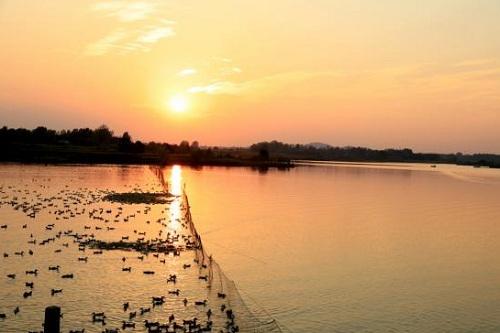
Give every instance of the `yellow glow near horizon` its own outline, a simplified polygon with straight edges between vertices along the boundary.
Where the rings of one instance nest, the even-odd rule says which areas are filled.
[[[170,98],[169,102],[169,106],[171,111],[177,113],[182,113],[186,111],[188,106],[188,102],[186,98],[182,95],[175,95]]]

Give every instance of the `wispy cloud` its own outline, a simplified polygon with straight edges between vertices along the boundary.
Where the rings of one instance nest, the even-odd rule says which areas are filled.
[[[181,76],[185,77],[186,76],[191,76],[196,74],[199,72],[196,69],[192,68],[187,68],[178,72],[178,75]]]
[[[98,56],[103,55],[107,53],[112,49],[117,47],[120,43],[122,41],[128,36],[124,31],[119,30],[113,32],[97,41],[93,43],[88,45],[85,51],[85,54],[91,56]]]
[[[202,93],[211,95],[220,94],[236,95],[242,92],[243,85],[228,81],[219,81],[221,82],[216,82],[206,85],[195,86],[188,88],[187,92],[194,94]]]
[[[150,15],[154,13],[155,9],[155,3],[142,1],[102,1],[93,5],[93,10],[103,13],[106,16],[112,17],[116,17],[119,21],[126,22],[130,22],[143,20],[147,19]]]
[[[315,72],[293,71],[291,72],[284,72],[249,80],[235,82],[237,81],[223,80],[215,81],[208,84],[193,86],[187,89],[187,93],[198,94],[202,94],[215,95],[219,94],[224,95],[241,95],[259,90],[268,92],[301,82],[321,77],[334,77],[338,76],[338,73],[326,71],[324,72]]]
[[[171,26],[156,26],[158,27],[154,27],[139,35],[137,39],[137,42],[143,44],[153,44],[157,42],[161,39],[173,36],[176,34]]]
[[[200,70],[192,68],[186,68],[179,71],[176,75],[183,77],[189,77],[198,74],[200,75],[195,78],[199,80],[205,78],[205,83],[194,85],[186,89],[186,92],[193,94],[207,94],[211,95],[220,94],[241,94],[244,84],[233,81],[236,77],[236,76],[242,73],[242,69],[239,67],[234,65],[232,60],[228,58],[218,57],[212,57]],[[192,83],[193,79],[189,79]]]
[[[162,18],[164,16],[161,12],[162,2],[153,1],[101,1],[94,4],[91,8],[94,11],[100,13],[104,17],[112,18],[118,22],[118,28],[98,40],[87,45],[83,53],[88,56],[101,56],[111,52],[115,52],[119,54],[126,54],[139,51],[144,52],[149,52],[155,44],[161,40],[175,36],[174,26],[176,22]]]
[[[351,95],[355,97],[360,94],[367,96],[374,96],[391,98],[397,91],[408,96],[439,95],[444,97],[461,95],[461,99],[476,98],[487,95],[491,98],[500,99],[500,60],[475,60],[465,62],[445,64],[426,64],[396,68],[386,68],[373,71],[356,71],[352,72],[340,71],[291,71],[278,73],[247,80],[238,80],[236,76],[211,80],[207,83],[190,86],[187,90],[188,93],[214,95],[239,95],[256,94],[261,95],[288,93],[295,91],[302,95],[318,95],[346,97]]]

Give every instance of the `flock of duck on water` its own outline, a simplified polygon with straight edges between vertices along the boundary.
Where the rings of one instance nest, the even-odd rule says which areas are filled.
[[[71,190],[68,186],[51,196],[44,196],[49,185],[41,183],[36,190],[0,184],[0,209],[9,207],[26,215],[32,221],[21,225],[14,223],[1,223],[0,234],[11,230],[26,229],[27,246],[16,251],[2,251],[5,268],[12,259],[21,262],[25,257],[37,258],[37,248],[50,246],[55,247],[54,253],[67,260],[63,250],[75,246],[80,254],[73,260],[82,266],[97,258],[106,251],[120,250],[138,254],[133,256],[126,255],[120,258],[121,271],[123,275],[135,271],[142,261],[151,254],[152,258],[165,265],[170,258],[180,257],[183,253],[192,254],[182,266],[186,274],[173,274],[165,269],[159,270],[141,269],[144,277],[164,274],[165,295],[151,295],[149,304],[136,304],[132,301],[118,302],[116,306],[121,308],[123,315],[122,321],[110,320],[104,311],[89,311],[88,323],[95,329],[107,333],[135,330],[153,333],[166,332],[238,332],[239,328],[235,315],[223,290],[215,290],[212,297],[194,299],[184,295],[184,291],[180,289],[178,282],[190,274],[196,274],[198,282],[204,285],[199,295],[212,292],[210,258],[208,262],[193,255],[200,247],[197,238],[191,234],[185,217],[188,207],[181,205],[182,214],[173,221],[181,227],[175,230],[167,228],[172,219],[168,217],[168,204],[161,211],[162,215],[153,221],[147,220],[145,224],[158,223],[158,228],[154,237],[146,238],[151,233],[150,229],[140,230],[141,224],[133,224],[133,234],[120,235],[120,239],[113,241],[104,240],[97,238],[105,233],[116,233],[121,230],[115,226],[125,223],[135,223],[140,214],[144,219],[151,211],[151,203],[132,213],[125,214],[132,204],[115,202],[103,207],[95,207],[101,203],[104,196],[113,191],[82,188]],[[18,270],[5,274],[2,284],[9,283],[18,286],[20,280],[23,290],[18,299],[19,304],[15,304],[10,311],[0,311],[0,332],[3,322],[16,319],[23,310],[23,303],[33,297],[34,293],[38,293],[37,286],[40,273],[57,275],[61,280],[72,281],[78,280],[78,274],[64,269],[64,262],[55,262],[45,267],[27,267],[21,274]],[[151,320],[144,318],[158,309],[166,306],[167,299],[181,299],[184,308],[193,307],[198,315],[186,317],[188,312],[178,311],[161,320]],[[49,302],[57,301],[58,295],[63,294],[68,285],[63,288],[52,286],[46,295]],[[77,232],[77,226],[70,223],[74,217],[86,218],[88,222]],[[37,218],[41,213],[48,213],[52,218],[51,223],[41,225]],[[75,327],[69,333],[83,333],[86,329]],[[182,199],[177,196],[173,196],[170,201]],[[21,237],[25,234],[15,234]],[[156,318],[161,317],[158,312]]]

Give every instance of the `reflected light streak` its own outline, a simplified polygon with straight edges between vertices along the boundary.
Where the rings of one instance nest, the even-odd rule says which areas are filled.
[[[182,170],[180,166],[175,164],[172,168],[170,178],[170,193],[174,195],[179,196],[182,194]]]

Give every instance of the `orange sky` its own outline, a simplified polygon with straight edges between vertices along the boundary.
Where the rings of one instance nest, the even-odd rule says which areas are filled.
[[[377,148],[409,147],[419,151],[456,152],[500,152],[500,2],[495,0],[276,0],[272,1],[244,0],[71,1],[0,0],[0,125],[30,128],[39,125],[55,128],[96,127],[104,122],[118,133],[128,129],[136,139],[165,141],[197,140],[206,145],[247,145],[257,141],[274,139],[295,143],[318,141],[336,145],[359,145]],[[174,113],[169,103],[173,96],[183,96],[187,104],[186,112]]]

